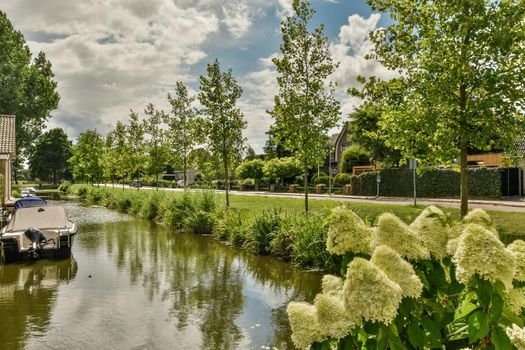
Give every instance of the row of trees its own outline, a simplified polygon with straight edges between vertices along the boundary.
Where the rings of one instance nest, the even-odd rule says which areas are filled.
[[[209,170],[214,167],[210,163],[218,165],[225,176],[227,193],[227,205],[229,205],[229,176],[235,165],[240,159],[244,148],[244,139],[241,133],[247,124],[242,113],[236,104],[242,93],[241,87],[237,84],[231,70],[222,72],[219,63],[216,59],[207,69],[207,76],[200,76],[200,91],[197,96],[192,96],[186,86],[181,82],[176,83],[175,92],[167,96],[171,109],[168,113],[158,109],[151,103],[143,110],[146,116],[141,122],[138,113],[131,110],[128,123],[117,122],[115,127],[104,139],[96,130],[89,130],[80,134],[77,143],[73,149],[73,155],[70,160],[75,178],[96,182],[106,179],[121,179],[127,177],[139,177],[145,174],[157,177],[169,166],[183,170],[184,186],[187,182],[187,173],[198,161],[202,169]],[[200,104],[200,109],[194,105],[197,98]]]

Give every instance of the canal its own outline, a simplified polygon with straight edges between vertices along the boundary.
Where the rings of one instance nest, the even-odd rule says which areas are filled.
[[[242,250],[225,246],[210,238],[191,234],[175,233],[164,227],[148,221],[136,219],[99,207],[86,207],[74,202],[61,202],[66,208],[71,219],[79,224],[79,232],[75,240],[71,259],[0,266],[0,349],[280,349],[293,349],[285,308],[290,300],[303,300],[311,302],[320,288],[321,274],[301,270],[274,258],[254,255]]]

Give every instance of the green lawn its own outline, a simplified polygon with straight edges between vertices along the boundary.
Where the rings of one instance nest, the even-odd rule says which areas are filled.
[[[375,224],[377,217],[384,212],[391,212],[398,216],[406,222],[411,222],[422,210],[425,206],[419,206],[391,204],[382,204],[363,202],[359,203],[351,202],[344,202],[344,204],[354,211],[369,223]],[[276,207],[286,210],[301,211],[304,207],[304,200],[301,198],[265,197],[237,195],[230,195],[231,205],[232,208],[256,211],[268,210]],[[488,211],[494,222],[498,225],[500,232],[506,235],[517,236],[525,236],[525,212]],[[316,199],[308,201],[312,211],[318,211],[332,208],[343,203],[330,200],[321,200]],[[448,208],[440,207],[445,213],[449,214],[454,218],[459,219],[459,209]],[[223,202],[225,196],[221,194],[219,197]]]

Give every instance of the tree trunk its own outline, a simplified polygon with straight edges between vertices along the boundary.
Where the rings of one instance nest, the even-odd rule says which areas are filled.
[[[158,192],[159,188],[159,176],[157,172],[156,177],[156,189]]]
[[[460,144],[460,191],[461,207],[460,212],[461,218],[465,217],[468,212],[468,168],[467,164],[468,156],[468,145],[467,141],[462,140]]]
[[[183,178],[184,188],[188,187],[187,186],[187,166],[186,157],[183,162]]]
[[[230,205],[229,198],[229,178],[228,165],[226,161],[224,162],[225,178],[225,183],[226,201],[226,206],[228,209]]]
[[[304,205],[305,211],[305,213],[308,213],[308,174],[308,168],[305,164],[304,175],[304,187],[305,201]]]

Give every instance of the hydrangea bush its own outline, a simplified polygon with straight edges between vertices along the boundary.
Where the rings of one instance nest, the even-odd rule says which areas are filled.
[[[335,208],[329,220],[327,248],[332,254],[342,255],[341,276],[325,275],[322,284],[322,293],[318,294],[313,304],[290,302],[287,310],[292,330],[292,338],[297,348],[324,349],[506,349],[525,350],[525,242],[518,240],[506,247],[501,241],[495,226],[486,212],[476,208],[460,222],[454,222],[437,207],[427,207],[409,226],[394,215],[387,212],[379,217],[377,227],[370,227],[354,213],[343,207]]]

